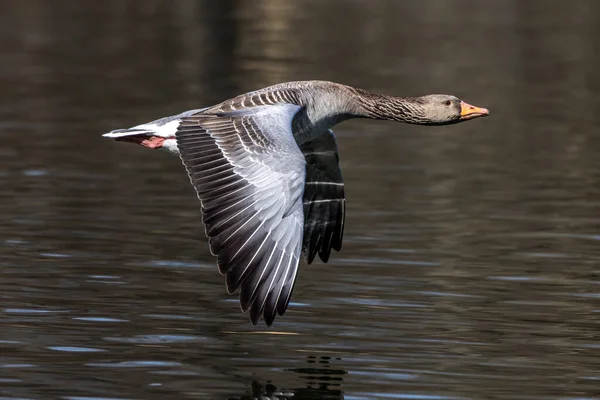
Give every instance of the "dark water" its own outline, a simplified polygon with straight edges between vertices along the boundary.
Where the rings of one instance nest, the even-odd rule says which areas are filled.
[[[0,256],[0,398],[67,399],[428,399],[599,399],[600,393],[600,4],[595,1],[283,1],[38,1],[0,2]],[[493,112],[489,118],[449,127],[427,128],[372,121],[351,121],[336,127],[349,200],[344,249],[327,264],[302,265],[290,310],[270,328],[250,326],[233,296],[228,296],[205,242],[198,202],[178,160],[168,154],[100,138],[101,133],[218,102],[233,95],[282,81],[323,78],[399,96],[449,92]]]

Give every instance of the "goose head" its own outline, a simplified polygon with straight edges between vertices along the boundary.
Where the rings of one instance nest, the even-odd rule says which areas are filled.
[[[477,107],[467,103],[452,95],[435,94],[415,98],[413,101],[422,119],[424,125],[444,125],[457,123],[472,119],[489,115],[489,110],[485,108]]]

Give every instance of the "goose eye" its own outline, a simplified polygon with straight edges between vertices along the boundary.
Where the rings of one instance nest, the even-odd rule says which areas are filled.
[[[450,101],[452,100],[446,100],[445,102],[444,100],[444,105],[446,106],[450,106],[452,102]]]

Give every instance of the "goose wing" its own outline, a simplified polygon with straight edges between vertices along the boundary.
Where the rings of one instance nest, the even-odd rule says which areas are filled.
[[[328,130],[322,135],[299,146],[306,159],[306,180],[303,200],[304,218],[305,216],[303,248],[307,261],[310,265],[317,253],[322,260],[327,263],[332,248],[339,252],[341,248],[345,216],[345,202],[344,185],[339,163],[338,151],[335,136],[332,130]]]
[[[256,324],[262,314],[267,325],[271,325],[277,313],[282,316],[288,305],[296,277],[302,246],[304,219],[302,201],[305,179],[305,159],[292,134],[291,121],[301,107],[289,104],[278,104],[224,112],[206,113],[183,117],[176,134],[180,156],[202,204],[202,213],[211,252],[217,256],[219,271],[226,276],[227,289],[230,294],[240,288],[240,301],[243,312],[250,310],[251,323]]]

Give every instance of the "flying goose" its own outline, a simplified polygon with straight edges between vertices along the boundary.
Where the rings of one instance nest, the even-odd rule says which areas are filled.
[[[323,262],[328,262],[331,250],[341,250],[345,213],[344,184],[338,162],[338,149],[332,127],[349,118],[366,118],[396,121],[420,125],[444,125],[457,123],[488,115],[489,110],[470,105],[453,96],[437,94],[415,97],[391,97],[328,81],[298,81],[279,84],[237,96],[210,107],[192,110],[126,129],[114,130],[102,136],[120,141],[131,142],[153,149],[164,148],[180,156],[200,200],[203,219],[211,253],[216,257],[220,273],[226,275],[227,290],[231,294],[240,288],[240,302],[243,312],[250,311],[251,324],[256,325],[262,314],[266,325],[271,326],[277,313],[282,316],[288,307],[302,252],[310,265],[317,253]]]

